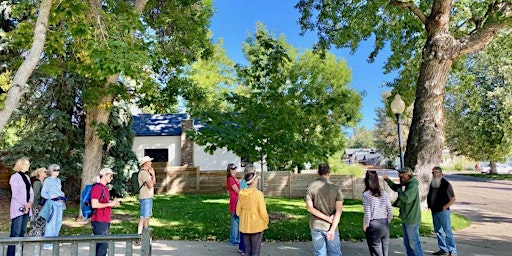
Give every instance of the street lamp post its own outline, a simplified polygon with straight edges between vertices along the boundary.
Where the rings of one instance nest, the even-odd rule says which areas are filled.
[[[401,135],[400,122],[400,118],[402,114],[405,109],[405,104],[400,95],[396,94],[393,101],[391,103],[390,107],[392,111],[395,115],[397,119],[398,140],[399,144],[400,167],[400,168],[404,168],[404,162],[402,152],[402,142]]]

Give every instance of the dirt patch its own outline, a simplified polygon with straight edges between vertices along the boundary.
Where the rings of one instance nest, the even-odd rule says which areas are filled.
[[[291,218],[287,215],[287,214],[279,212],[270,212],[268,213],[269,217],[269,221],[274,221],[287,220]]]

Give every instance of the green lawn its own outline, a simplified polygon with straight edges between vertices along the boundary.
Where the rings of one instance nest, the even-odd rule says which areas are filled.
[[[460,174],[462,175],[488,179],[495,180],[512,180],[512,175],[510,174],[495,174],[477,173],[468,174],[464,173],[466,174]]]
[[[180,240],[204,240],[227,241],[229,232],[230,216],[228,209],[228,198],[224,195],[157,195],[154,200],[153,215],[150,225],[153,229],[153,237],[157,239]],[[268,229],[263,236],[266,241],[310,241],[310,233],[308,223],[309,214],[302,199],[266,198],[267,209],[271,219]],[[344,203],[342,218],[339,226],[341,238],[345,240],[361,240],[365,238],[362,229],[363,209],[361,201],[346,199]],[[111,228],[112,234],[137,233],[137,225],[139,205],[134,197],[124,198],[121,207],[114,210],[115,216]],[[68,235],[91,234],[90,226],[82,224],[67,218],[60,235]],[[426,210],[423,214],[423,221],[420,229],[421,235],[429,235],[433,232],[430,214]],[[470,222],[464,217],[453,215],[452,217],[454,228],[459,229],[469,226]],[[400,237],[402,233],[399,219],[395,217],[391,224],[391,238]],[[66,216],[77,216],[77,208],[69,207],[66,211]],[[398,209],[394,207],[394,215],[398,216]]]

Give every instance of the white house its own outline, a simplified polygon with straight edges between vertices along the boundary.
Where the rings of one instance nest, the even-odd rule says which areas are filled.
[[[233,163],[239,166],[244,166],[248,163],[242,163],[242,158],[224,148],[216,150],[212,156],[204,151],[204,147],[196,144],[186,138],[185,133],[186,129],[198,129],[199,125],[196,121],[189,118],[188,114],[181,113],[179,114],[139,114],[133,116],[133,121],[132,128],[135,132],[135,136],[132,149],[139,159],[145,155],[152,157],[154,162],[168,162],[170,166],[198,166],[201,171],[220,170],[225,170],[228,163]],[[257,169],[261,169],[257,163],[254,163]]]

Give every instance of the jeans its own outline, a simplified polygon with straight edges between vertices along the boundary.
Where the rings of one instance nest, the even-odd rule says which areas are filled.
[[[457,254],[456,245],[454,237],[452,231],[450,215],[450,210],[446,210],[439,212],[432,212],[433,223],[434,227],[434,231],[437,237],[438,245],[440,249],[446,252],[450,252],[452,254]]]
[[[239,250],[239,252],[244,252],[244,254],[246,250],[245,241],[243,235],[240,231],[239,233],[240,237]]]
[[[422,256],[424,255],[422,250],[419,233],[419,228],[420,224],[406,224],[402,223],[403,237],[404,244],[408,256]]]
[[[387,219],[375,219],[370,221],[370,223],[365,232],[367,242],[371,256],[388,256],[389,236],[389,224]]]
[[[15,218],[11,220],[11,224],[10,237],[24,237],[29,219],[29,213],[22,215]],[[15,246],[13,245],[9,245],[8,248],[7,252],[7,256],[14,256],[15,254]]]
[[[229,243],[232,244],[239,244],[240,242],[239,222],[239,217],[234,213],[233,212],[231,219],[230,232],[229,239]]]
[[[46,223],[44,236],[47,237],[54,237],[59,236],[60,230],[62,226],[63,214],[64,209],[65,205],[64,202],[55,201],[54,203],[53,201],[53,213],[52,213],[50,221]],[[52,244],[46,244],[45,243],[44,248],[50,248]]]
[[[315,256],[323,256],[327,255],[327,253],[331,256],[342,256],[340,239],[338,230],[335,233],[334,240],[327,240],[326,235],[327,231],[321,230],[316,230],[312,229],[311,231],[313,247]]]
[[[248,256],[258,256],[260,255],[260,251],[263,234],[263,232],[259,232],[259,233],[250,234],[248,233],[244,233],[243,236],[244,242],[246,246],[245,255]]]
[[[92,230],[94,235],[108,235],[109,233],[110,223],[106,222],[100,222],[93,221],[91,224]],[[108,243],[97,243],[96,246],[96,256],[103,256],[107,255],[108,245]]]

